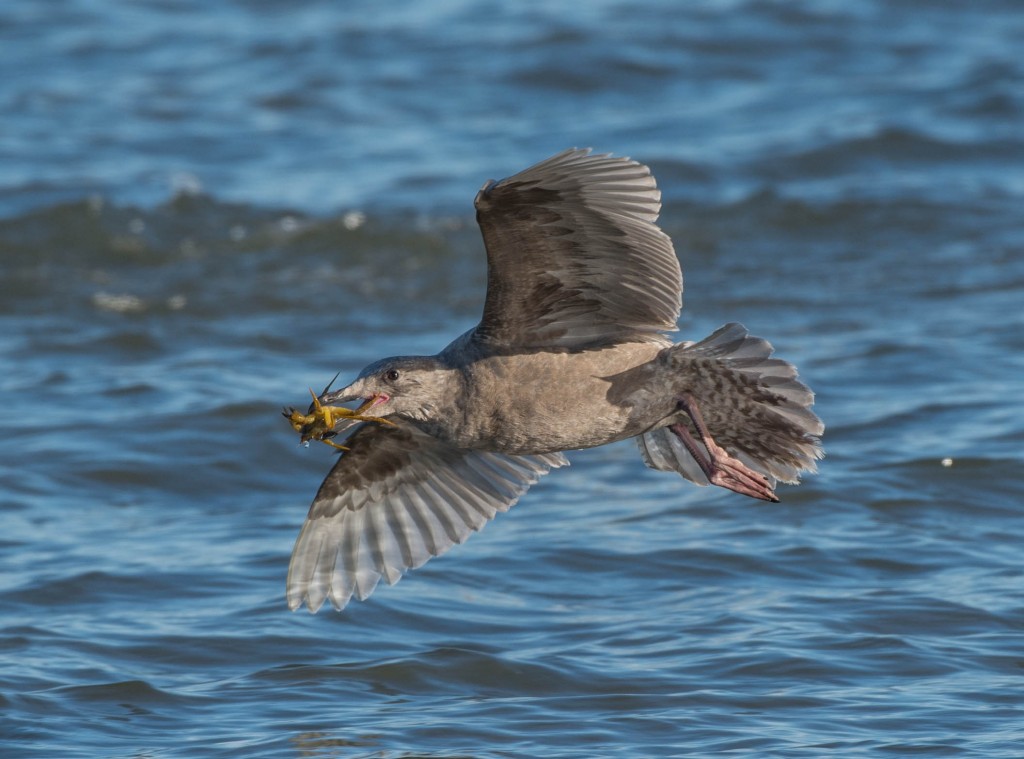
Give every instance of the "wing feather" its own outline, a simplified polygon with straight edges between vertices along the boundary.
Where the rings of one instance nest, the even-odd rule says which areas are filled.
[[[364,424],[345,441],[350,450],[342,455],[319,489],[294,548],[288,574],[287,599],[292,610],[305,603],[314,612],[327,600],[341,610],[353,596],[365,600],[382,580],[393,585],[407,571],[461,543],[501,511],[506,511],[544,473],[568,463],[561,454],[516,456],[456,449],[411,426],[391,427]]]
[[[681,305],[682,274],[670,240],[655,224],[660,210],[660,194],[648,168],[634,161],[572,148],[506,179],[487,183],[474,201],[488,256],[488,287],[483,317],[473,339],[492,350],[543,348],[577,349],[630,340],[657,340],[662,332],[675,329]]]

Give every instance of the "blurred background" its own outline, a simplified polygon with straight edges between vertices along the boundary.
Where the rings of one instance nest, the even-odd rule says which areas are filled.
[[[749,756],[1018,756],[1024,737],[1024,479],[1024,56],[1024,10],[1017,1],[769,0],[534,2],[399,0],[390,3],[143,0],[12,0],[0,6],[0,424],[0,747],[4,756],[629,757],[732,753]],[[288,613],[283,596],[289,549],[333,454],[325,445],[302,449],[278,411],[382,355],[434,353],[479,318],[486,270],[471,205],[478,187],[574,145],[633,157],[651,167],[663,192],[662,226],[672,235],[687,279],[680,339],[699,339],[726,321],[740,321],[800,367],[827,427],[822,469],[771,507],[644,468],[632,442],[580,453],[469,542],[344,612]]]

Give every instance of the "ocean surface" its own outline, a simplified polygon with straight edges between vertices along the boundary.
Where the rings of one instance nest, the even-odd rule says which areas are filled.
[[[1024,757],[1024,7],[1018,2],[891,0],[554,1],[230,2],[12,0],[0,8],[0,757],[22,757],[790,757]],[[651,166],[664,192],[663,226],[674,238],[687,281],[679,339],[699,339],[727,321],[740,321],[799,366],[827,426],[820,470],[772,506],[645,468],[632,442],[577,453],[477,536],[343,612],[288,612],[283,595],[289,553],[312,497],[335,456],[326,446],[301,447],[278,411],[382,355],[436,352],[480,316],[485,263],[470,204],[478,187],[573,145],[629,155]]]

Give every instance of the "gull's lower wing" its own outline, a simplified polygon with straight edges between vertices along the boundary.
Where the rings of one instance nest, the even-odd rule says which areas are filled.
[[[372,593],[381,578],[392,585],[407,571],[461,543],[500,512],[506,511],[542,475],[569,462],[560,453],[522,456],[455,449],[411,426],[387,427],[369,424],[360,427],[345,443],[351,449],[340,458],[319,489],[293,550],[287,581],[287,598],[290,608],[297,609],[304,601],[314,613],[328,598],[336,609],[342,609],[354,594],[362,601]]]

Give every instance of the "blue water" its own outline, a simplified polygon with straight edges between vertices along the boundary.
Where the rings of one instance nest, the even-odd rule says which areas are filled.
[[[0,755],[7,757],[252,757],[1021,756],[1024,752],[1024,327],[1024,14],[1018,2],[818,1],[560,2],[227,3],[16,1],[0,7],[0,431]],[[698,339],[726,321],[742,321],[800,367],[827,425],[822,470],[769,506],[646,469],[631,443],[581,452],[470,541],[343,612],[288,613],[283,586],[290,548],[333,453],[324,446],[301,448],[278,413],[341,370],[345,377],[383,354],[434,352],[479,318],[486,272],[470,203],[480,185],[575,144],[630,155],[651,166],[666,196],[662,224],[676,241],[687,283],[680,339]]]

